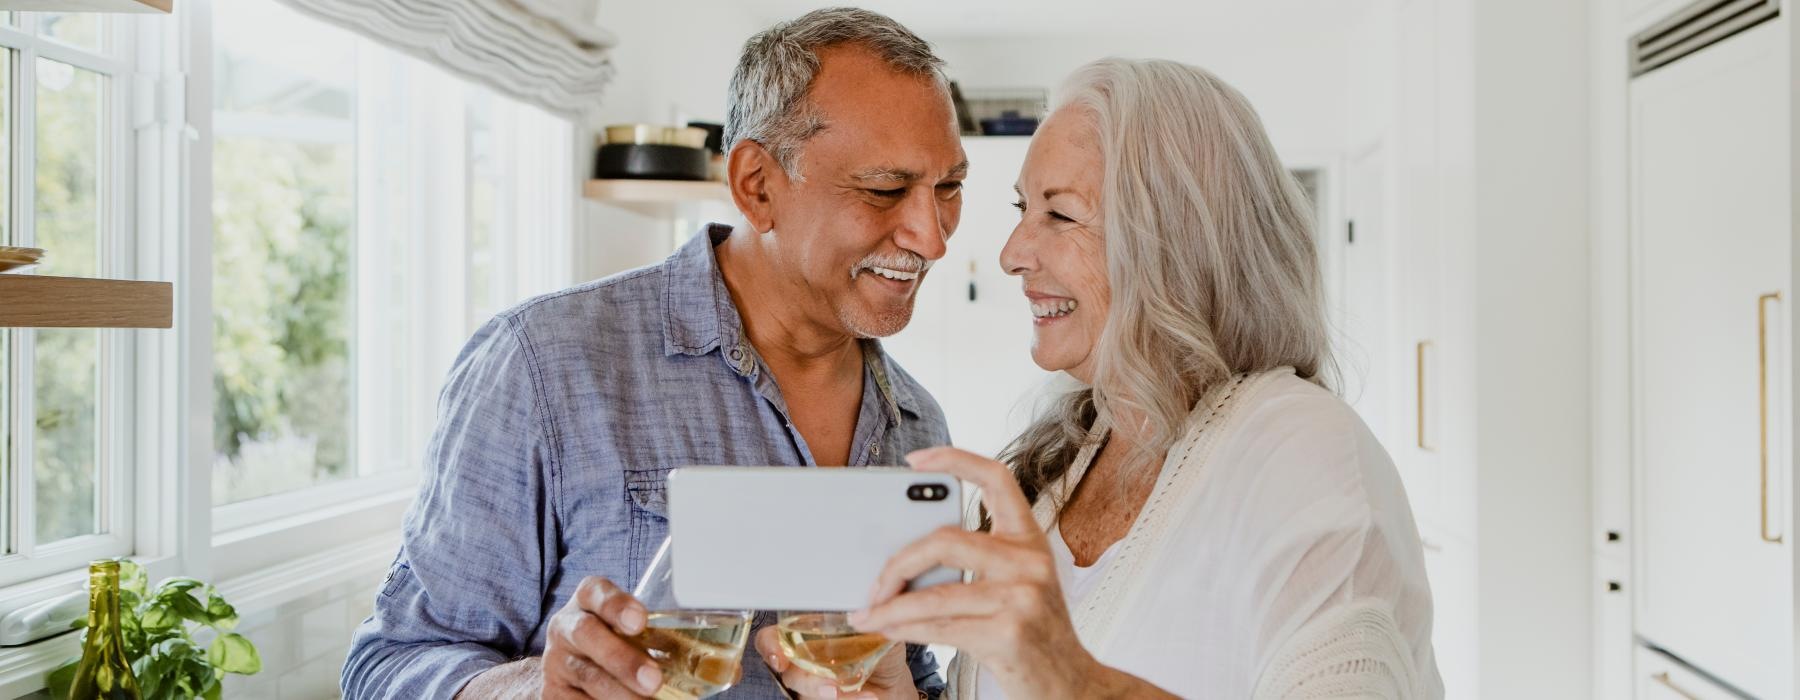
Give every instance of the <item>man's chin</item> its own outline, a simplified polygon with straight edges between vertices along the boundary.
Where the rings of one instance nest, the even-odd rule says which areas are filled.
[[[914,311],[909,305],[903,308],[883,310],[863,309],[840,309],[840,318],[846,330],[856,338],[881,338],[891,336],[901,331],[909,324]]]

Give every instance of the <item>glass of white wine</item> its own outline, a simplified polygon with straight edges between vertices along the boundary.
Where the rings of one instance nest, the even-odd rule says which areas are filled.
[[[840,692],[854,692],[860,690],[870,677],[880,661],[896,643],[880,634],[856,631],[849,623],[845,612],[783,611],[778,615],[778,641],[783,654],[795,665],[813,674],[833,680]]]
[[[649,612],[645,630],[628,641],[644,651],[659,665],[663,674],[663,684],[652,697],[656,700],[695,700],[721,693],[736,683],[740,676],[741,660],[752,625],[752,612],[737,610],[701,610],[684,608],[675,601],[670,540],[665,538],[633,593]]]

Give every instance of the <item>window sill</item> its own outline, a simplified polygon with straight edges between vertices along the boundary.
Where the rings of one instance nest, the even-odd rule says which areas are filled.
[[[47,674],[69,659],[79,655],[79,633],[72,632],[18,647],[0,648],[0,697],[18,697],[44,688]]]
[[[254,574],[270,570],[286,570],[300,561],[347,547],[385,538],[396,543],[404,514],[414,497],[414,489],[384,493],[215,535],[212,541],[211,568],[213,580],[246,579]],[[390,561],[397,550],[390,547],[386,555]]]

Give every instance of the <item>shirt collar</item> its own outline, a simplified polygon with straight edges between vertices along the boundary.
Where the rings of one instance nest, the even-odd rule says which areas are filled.
[[[665,263],[665,300],[664,333],[666,354],[703,355],[724,349],[726,361],[741,375],[750,375],[759,363],[747,341],[743,341],[742,319],[726,287],[716,259],[715,247],[729,237],[733,229],[727,224],[711,223],[689,239]],[[895,381],[894,364],[876,339],[866,339],[861,342],[867,367],[871,372],[892,416],[898,419],[900,408],[915,417],[923,414],[911,386],[902,381]]]

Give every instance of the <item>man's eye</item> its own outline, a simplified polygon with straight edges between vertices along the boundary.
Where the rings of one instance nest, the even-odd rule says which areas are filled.
[[[939,184],[937,188],[941,197],[948,199],[959,194],[963,186],[961,182]]]
[[[879,197],[890,198],[898,198],[903,196],[905,192],[905,188],[896,188],[894,189],[867,189],[866,192]]]

